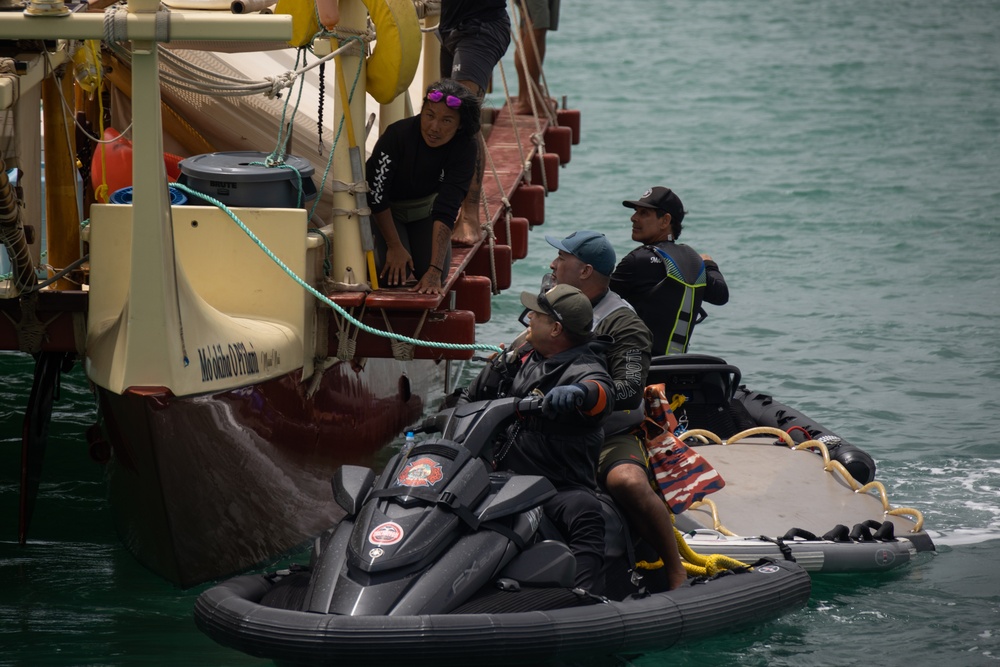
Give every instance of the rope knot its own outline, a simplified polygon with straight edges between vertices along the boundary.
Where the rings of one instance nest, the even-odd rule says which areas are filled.
[[[280,98],[282,89],[291,88],[294,83],[296,76],[294,72],[287,71],[277,76],[268,76],[263,79],[270,85],[270,89],[263,93],[266,98],[271,99]]]

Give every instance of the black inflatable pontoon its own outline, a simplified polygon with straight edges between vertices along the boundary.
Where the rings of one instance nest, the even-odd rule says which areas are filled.
[[[203,592],[196,602],[195,617],[199,628],[220,644],[285,665],[370,665],[403,664],[410,666],[550,664],[565,662],[607,662],[610,658],[665,650],[682,641],[726,633],[739,626],[765,621],[806,604],[811,591],[808,574],[793,562],[765,562],[747,572],[731,573],[708,580],[692,580],[680,589],[617,602],[595,603],[552,610],[503,613],[462,613],[410,616],[341,616],[264,607],[260,602],[275,585],[276,577],[260,575],[238,577]],[[512,598],[505,604],[516,606],[519,595],[529,607],[531,598],[561,593],[526,590],[496,594]]]

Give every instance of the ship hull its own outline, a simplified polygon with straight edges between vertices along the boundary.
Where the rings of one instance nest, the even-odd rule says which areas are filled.
[[[292,549],[341,518],[332,496],[330,478],[337,467],[344,464],[373,464],[379,449],[420,417],[430,396],[443,385],[445,364],[428,361],[401,362],[389,359],[371,359],[363,367],[343,361],[326,370],[317,392],[309,398],[297,372],[244,388],[199,396],[178,398],[159,388],[133,389],[119,395],[97,388],[104,432],[112,448],[108,468],[109,491],[116,525],[125,546],[150,570],[183,588],[245,570]]]

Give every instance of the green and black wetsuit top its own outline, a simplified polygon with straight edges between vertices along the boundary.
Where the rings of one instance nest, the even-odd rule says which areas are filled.
[[[715,261],[705,261],[692,247],[668,241],[653,245],[646,245],[635,249],[623,258],[611,276],[611,289],[632,304],[637,313],[649,328],[653,335],[652,356],[686,352],[699,314],[703,317],[702,302],[723,306],[729,299],[728,287]]]

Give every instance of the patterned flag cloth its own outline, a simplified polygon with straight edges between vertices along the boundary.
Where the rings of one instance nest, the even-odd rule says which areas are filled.
[[[690,447],[673,434],[677,426],[677,420],[673,410],[683,402],[684,397],[679,395],[675,398],[676,405],[667,400],[663,384],[648,386],[645,390],[646,419],[640,428],[645,432],[645,440],[657,488],[674,514],[679,514],[707,495],[724,487],[725,483],[718,471],[694,449]]]

